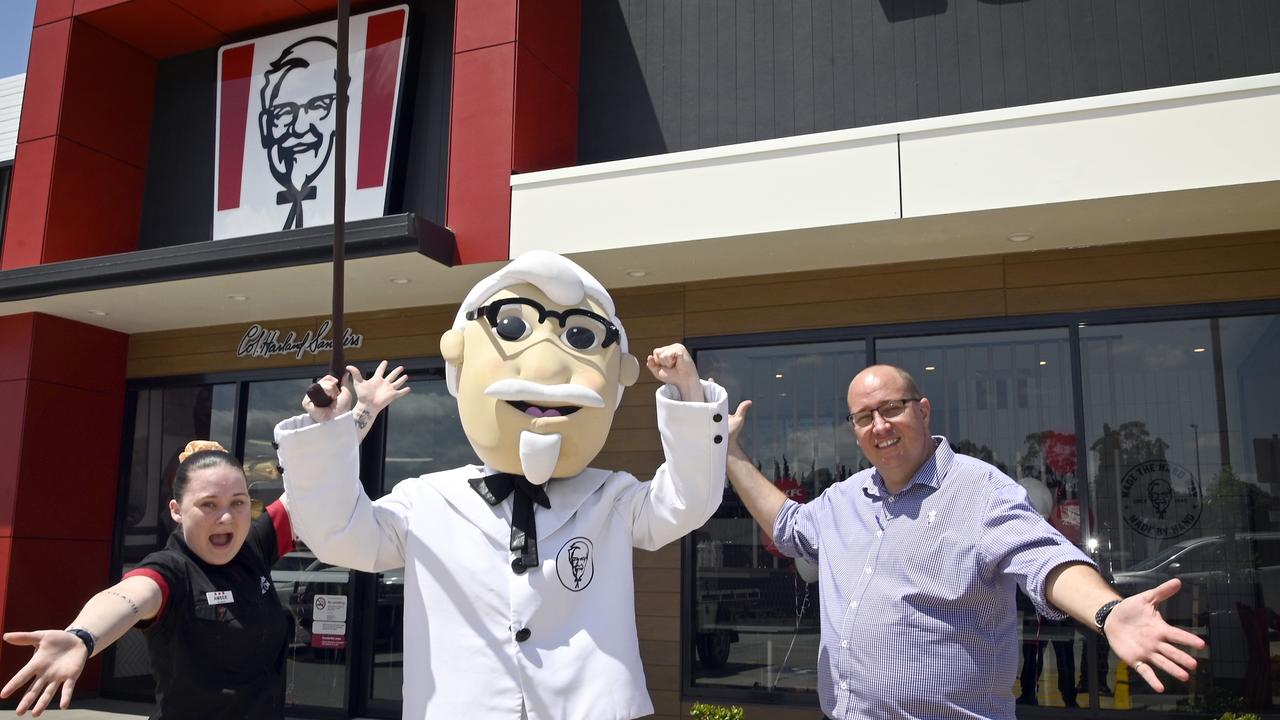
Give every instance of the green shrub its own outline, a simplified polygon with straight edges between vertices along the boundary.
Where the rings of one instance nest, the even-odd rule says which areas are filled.
[[[697,702],[691,706],[691,717],[695,720],[744,720],[745,715],[743,708],[735,706],[728,707]]]
[[[1252,713],[1248,713],[1236,714],[1232,712],[1225,712],[1218,720],[1260,720],[1259,715]]]

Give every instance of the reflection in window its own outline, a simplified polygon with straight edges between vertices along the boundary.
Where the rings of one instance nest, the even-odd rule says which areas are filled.
[[[699,687],[748,688],[785,692],[815,692],[818,631],[817,592],[797,575],[793,561],[780,555],[769,543],[730,488],[720,509],[712,519],[693,535],[696,553],[693,684]],[[847,422],[846,388],[853,376],[866,365],[864,342],[702,351],[696,358],[702,375],[714,378],[728,390],[730,408],[746,398],[754,401],[742,441],[745,451],[760,463],[762,472],[791,498],[805,502],[859,469],[865,463]]]
[[[439,380],[423,380],[410,382],[412,391],[388,408],[383,481],[383,494],[390,491],[399,481],[433,472],[450,469],[478,462],[462,429],[457,410],[457,400],[448,393],[445,383]],[[404,569],[377,574],[373,670],[370,685],[371,697],[376,700],[400,702],[403,678]]]
[[[903,367],[915,378],[923,396],[931,398],[931,432],[946,436],[955,451],[977,457],[997,467],[1026,487],[1032,505],[1066,537],[1079,545],[1082,531],[1068,331],[1064,328],[888,339],[876,341],[877,362]],[[1028,599],[1020,594],[1022,661],[1018,694],[1020,704],[1065,707],[1088,703],[1076,688],[1076,655],[1085,643],[1074,622],[1052,621],[1037,614]],[[1016,402],[1010,403],[1010,387],[1016,390]]]
[[[1165,617],[1206,638],[1209,647],[1190,683],[1165,682],[1169,691],[1159,696],[1111,655],[1101,653],[1095,666],[1098,684],[1128,683],[1127,708],[1154,710],[1186,710],[1219,714],[1225,710],[1268,710],[1276,700],[1277,664],[1272,644],[1280,639],[1280,563],[1276,563],[1274,544],[1280,543],[1277,461],[1280,456],[1280,414],[1275,399],[1280,396],[1280,317],[1264,316],[1086,327],[1080,329],[1091,484],[1098,521],[1099,558],[1123,594],[1143,591],[1177,576],[1184,589],[1164,606]],[[1103,707],[1121,707],[1121,701],[1103,697]]]
[[[123,490],[126,505],[123,526],[118,530],[123,572],[128,572],[148,554],[163,548],[175,526],[168,511],[179,454],[192,439],[211,439],[230,449],[234,447],[233,434],[236,397],[234,384],[217,384],[134,390],[135,416],[128,453],[128,473]],[[139,630],[133,629],[113,645],[109,686],[119,694],[152,693],[154,686],[145,638]]]

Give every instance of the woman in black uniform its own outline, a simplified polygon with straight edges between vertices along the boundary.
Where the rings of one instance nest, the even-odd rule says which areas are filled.
[[[5,633],[5,642],[37,647],[34,657],[0,691],[3,698],[28,685],[16,713],[40,715],[60,691],[62,709],[68,708],[74,686],[88,659],[123,636],[133,625],[144,624],[157,687],[154,720],[279,720],[284,717],[284,665],[293,623],[271,584],[270,569],[277,559],[293,549],[293,538],[284,495],[253,520],[245,474],[238,460],[215,443],[196,441],[188,445],[176,474],[170,512],[178,526],[164,549],[150,554],[118,583],[92,597],[68,629]],[[399,366],[384,378],[385,361],[368,380],[352,372],[362,438],[380,409],[409,391]]]

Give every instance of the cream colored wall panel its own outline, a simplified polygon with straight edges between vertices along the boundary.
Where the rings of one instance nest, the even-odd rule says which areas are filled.
[[[896,136],[863,137],[832,133],[693,151],[551,171],[513,177],[511,257],[535,248],[567,254],[899,218]]]
[[[1280,74],[1106,96],[963,116],[954,126],[901,131],[903,217],[914,217],[1274,181],[1280,178]]]

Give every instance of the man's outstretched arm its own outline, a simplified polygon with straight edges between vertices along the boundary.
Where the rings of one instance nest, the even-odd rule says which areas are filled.
[[[729,441],[727,465],[727,474],[734,489],[753,517],[772,541],[777,516],[787,498],[777,487],[761,474],[741,447],[739,439],[751,401],[743,401],[729,418]]]
[[[1154,690],[1164,692],[1164,686],[1156,672],[1156,668],[1185,683],[1197,664],[1196,660],[1178,646],[1199,650],[1205,647],[1205,642],[1196,635],[1166,623],[1158,609],[1159,605],[1177,593],[1182,582],[1175,578],[1155,588],[1123,599],[1110,613],[1104,625],[1104,632],[1111,647],[1118,657],[1137,671]],[[1095,627],[1094,615],[1106,602],[1122,599],[1095,569],[1086,564],[1067,564],[1054,569],[1045,581],[1045,598],[1060,610],[1072,616],[1087,627]]]

